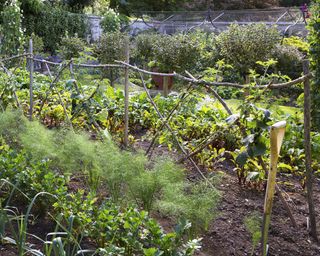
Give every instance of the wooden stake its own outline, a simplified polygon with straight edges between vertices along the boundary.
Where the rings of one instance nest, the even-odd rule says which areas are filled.
[[[33,53],[33,43],[31,38],[29,41],[29,53],[31,58],[29,58],[29,63],[30,81],[29,91],[30,97],[29,115],[29,120],[32,121],[33,115],[33,74],[34,70]]]
[[[267,255],[267,250],[268,232],[270,223],[272,207],[274,196],[276,184],[277,164],[280,151],[285,132],[286,122],[282,121],[275,124],[271,127],[270,139],[271,145],[270,166],[270,170],[268,176],[268,180],[265,199],[264,207],[264,211],[262,231],[262,255],[265,256]]]
[[[304,82],[304,136],[305,158],[306,178],[307,198],[309,210],[310,232],[312,237],[318,242],[315,212],[313,198],[313,179],[314,179],[313,175],[312,166],[311,139],[310,135],[311,125],[311,108],[310,101],[311,103],[310,88],[310,83],[308,78]],[[309,61],[304,59],[303,64],[303,71],[305,75],[309,73]]]
[[[125,125],[124,136],[124,146],[127,147],[128,145],[129,126],[129,69],[126,65],[125,72],[125,84],[124,88],[125,100],[125,106],[124,113],[125,111],[124,120]],[[129,40],[128,38],[125,48],[126,61],[128,64],[130,60],[129,45]]]

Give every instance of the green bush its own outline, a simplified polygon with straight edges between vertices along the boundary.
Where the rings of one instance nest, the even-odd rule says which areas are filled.
[[[128,41],[129,43],[129,38],[127,35],[120,32],[109,32],[111,33],[106,33],[102,35],[99,41],[95,46],[94,50],[96,55],[98,59],[101,63],[112,63],[116,60],[125,60],[125,47],[127,43]]]
[[[61,39],[61,42],[57,51],[64,59],[69,60],[73,58],[78,58],[83,51],[85,51],[86,47],[86,42],[82,39],[76,35],[73,37],[66,36]]]
[[[291,46],[297,48],[301,53],[306,54],[309,52],[309,43],[305,40],[302,38],[295,36],[290,36],[292,37],[284,38],[283,41],[283,45]]]
[[[45,49],[54,53],[58,48],[60,44],[63,37],[67,34],[70,36],[78,35],[80,38],[84,38],[86,34],[88,25],[87,18],[85,15],[69,13],[59,8],[43,5],[42,9],[39,14],[26,16],[24,22],[26,32],[29,36],[33,33],[39,37],[43,38],[44,42]]]
[[[128,20],[126,16],[118,14],[111,9],[110,9],[104,13],[101,23],[101,27],[102,27],[104,33],[120,31],[122,25],[126,25],[128,22]]]
[[[216,44],[217,50],[220,54],[220,57],[225,59],[227,63],[233,65],[240,73],[243,77],[248,74],[249,69],[255,69],[257,61],[264,61],[268,59],[276,45],[280,42],[280,36],[278,31],[275,27],[269,28],[264,24],[254,24],[242,26],[233,23],[228,30],[220,34],[216,39]]]
[[[134,49],[133,56],[136,62],[143,66],[144,66],[154,59],[154,51],[155,45],[158,40],[160,40],[161,36],[160,34],[152,33],[141,33],[135,38],[134,43]]]
[[[33,53],[36,54],[40,54],[44,52],[44,43],[42,38],[38,36],[33,33],[32,34],[32,35],[26,37],[25,47],[26,51],[29,47],[29,40],[32,39],[33,45]]]
[[[186,70],[190,71],[194,69],[198,61],[200,54],[199,44],[197,40],[188,35],[179,34],[171,35],[163,35],[156,40],[153,48],[154,54],[154,64],[160,71],[165,72],[170,72],[175,71],[180,73]]]
[[[0,50],[0,54],[5,55],[15,55],[23,51],[24,37],[22,26],[22,16],[20,8],[20,3],[17,1],[11,0],[7,1],[1,13],[0,28],[1,39]]]
[[[129,38],[127,35],[118,31],[116,32],[112,32],[103,34],[100,39],[98,43],[96,44],[94,49],[94,53],[99,61],[104,64],[115,64],[114,61],[116,60],[120,60],[124,61],[125,59],[125,50],[126,46],[129,42]],[[108,72],[108,77],[110,80],[112,87],[114,84],[115,77],[118,71],[117,70],[109,69]]]
[[[303,54],[296,48],[292,46],[282,45],[277,45],[274,49],[272,55],[272,56],[277,62],[276,67],[275,65],[276,71],[281,72],[282,75],[287,75],[291,78],[294,79],[300,77],[302,73],[302,64]]]

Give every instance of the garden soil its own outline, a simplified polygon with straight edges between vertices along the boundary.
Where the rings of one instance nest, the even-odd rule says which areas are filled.
[[[262,217],[264,200],[264,191],[260,191],[239,184],[238,179],[231,164],[227,162],[218,169],[219,173],[223,173],[221,180],[216,186],[223,196],[218,207],[218,216],[211,225],[208,231],[204,232],[202,243],[202,249],[198,256],[239,256],[252,255],[252,250],[251,236],[244,224],[244,219],[254,213],[258,213]],[[269,234],[269,256],[320,256],[320,244],[317,245],[310,236],[307,230],[308,207],[306,199],[306,192],[299,179],[288,176],[278,176],[278,183],[284,192],[284,196],[290,206],[299,228],[294,228],[282,203],[276,194],[274,201]],[[320,238],[320,180],[317,179],[314,187],[314,200],[318,224],[318,232]],[[164,147],[156,147],[153,154],[154,157],[165,156],[169,156],[177,159],[180,157],[175,153],[170,152]],[[192,167],[189,163],[184,163],[189,173],[188,176],[190,180],[199,179],[199,174]],[[145,150],[148,146],[148,142],[139,142],[139,148]],[[258,249],[253,255],[259,255]],[[164,220],[164,226],[169,226]]]

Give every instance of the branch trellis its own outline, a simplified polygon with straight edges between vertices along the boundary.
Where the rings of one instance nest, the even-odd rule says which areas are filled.
[[[70,119],[60,93],[56,86],[60,79],[62,72],[69,68],[70,74],[73,80],[73,87],[80,96],[81,92],[74,77],[74,72],[73,67],[99,69],[103,68],[114,69],[121,69],[125,71],[125,110],[124,108],[125,124],[124,141],[126,147],[128,140],[128,88],[129,84],[128,73],[130,70],[139,74],[144,89],[150,102],[157,114],[161,122],[158,130],[154,132],[150,145],[146,151],[146,155],[150,157],[155,147],[155,143],[162,130],[165,128],[170,132],[176,144],[184,156],[177,161],[180,163],[189,161],[202,178],[211,186],[213,186],[199,167],[193,158],[197,154],[206,148],[216,137],[211,134],[195,148],[193,152],[189,152],[180,141],[176,133],[169,124],[169,122],[179,108],[195,88],[201,87],[214,96],[220,103],[228,114],[232,116],[232,112],[227,104],[214,88],[220,87],[229,87],[241,89],[252,88],[260,90],[266,90],[279,89],[292,86],[301,83],[308,87],[312,75],[309,71],[304,70],[304,75],[294,80],[288,82],[275,84],[271,81],[268,85],[255,85],[224,82],[213,82],[195,78],[192,74],[186,71],[186,75],[175,73],[162,73],[145,70],[129,63],[128,52],[126,54],[126,61],[115,61],[116,64],[100,64],[96,65],[90,64],[76,64],[71,60],[58,63],[36,58],[32,52],[32,42],[30,42],[30,49],[29,53],[14,56],[6,58],[0,60],[1,67],[11,80],[13,73],[6,68],[4,62],[25,58],[29,62],[30,82],[30,96],[29,117],[32,121],[33,109],[33,67],[34,63],[39,62],[44,64],[51,80],[51,82],[44,99],[41,103],[39,111],[40,113],[51,92],[57,93],[59,102],[63,109],[66,120],[72,130],[72,121],[81,109],[77,109],[77,112],[73,114]],[[179,96],[177,103],[169,112],[167,116],[163,115],[154,101],[145,83],[144,75],[156,75],[164,78],[169,77],[173,77],[189,84]],[[99,124],[91,114],[87,104],[82,104],[86,106],[84,110],[87,114],[95,128],[99,131],[101,131]],[[288,212],[294,226],[296,227],[295,221],[286,202],[283,198],[281,190],[277,186],[277,191]],[[307,160],[307,184],[312,183],[312,170],[310,170],[310,160]],[[49,66],[60,66],[54,77]],[[21,106],[17,97],[15,87],[12,92],[19,108]],[[90,100],[98,90],[99,84],[90,97],[83,100],[83,103]],[[305,137],[310,136],[310,127],[305,126]],[[307,106],[304,110],[305,116],[309,115],[310,110]],[[310,158],[310,153],[305,154]],[[312,194],[312,185],[311,190],[308,194]],[[305,101],[310,99],[305,97]],[[307,144],[306,149],[310,148]],[[0,99],[2,101],[3,94]]]

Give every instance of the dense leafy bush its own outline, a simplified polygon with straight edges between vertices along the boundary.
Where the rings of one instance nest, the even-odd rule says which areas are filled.
[[[144,66],[154,59],[154,50],[156,42],[161,39],[161,35],[154,33],[141,33],[135,38],[134,43],[134,50],[133,55],[135,59],[137,64]]]
[[[124,60],[125,58],[125,46],[129,41],[129,40],[128,36],[122,33],[118,32],[109,32],[111,33],[106,33],[101,36],[100,40],[97,44],[95,48],[95,53],[97,56],[98,60],[102,63],[112,63],[116,60]]]
[[[172,36],[165,35],[161,36],[155,43],[153,51],[154,51],[154,56],[155,66],[159,68],[162,71],[168,72],[170,71],[183,72],[186,70],[190,70],[194,68],[196,64],[199,57],[199,49],[197,40],[187,35],[180,34],[176,34]]]
[[[272,54],[272,56],[277,62],[276,67],[275,65],[276,70],[282,74],[288,75],[290,78],[294,79],[300,77],[302,73],[302,62],[303,56],[301,52],[296,48],[292,46],[281,45],[277,45],[274,50]]]
[[[61,42],[57,51],[64,59],[69,60],[73,58],[78,58],[83,51],[85,50],[86,46],[86,42],[82,39],[76,35],[73,37],[66,36],[61,39]]]
[[[103,34],[100,39],[98,43],[95,45],[94,52],[97,58],[100,62],[100,63],[104,63],[115,64],[114,61],[116,60],[120,60],[124,61],[125,59],[125,54],[126,44],[129,44],[130,41],[128,36],[125,34],[121,33],[119,31],[115,32],[112,32]],[[113,87],[114,83],[118,70],[110,69],[108,71],[108,77]]]
[[[218,36],[216,40],[217,50],[220,54],[221,58],[225,58],[228,63],[232,65],[244,76],[248,73],[249,69],[255,69],[257,61],[263,61],[268,59],[276,45],[280,40],[280,36],[278,31],[275,27],[269,28],[264,24],[253,24],[245,26],[235,25],[231,25],[229,29]]]
[[[292,37],[284,38],[283,41],[283,45],[286,45],[294,47],[298,49],[301,53],[306,54],[309,52],[309,45],[307,41],[306,40],[296,36],[290,36]]]
[[[30,15],[25,17],[24,23],[26,30],[27,34],[31,35],[32,33],[43,38],[45,49],[54,52],[57,50],[58,46],[61,42],[61,39],[68,33],[69,36],[73,36],[77,34],[80,38],[84,38],[87,30],[87,18],[85,15],[69,13],[59,8],[54,8],[50,6],[43,5],[43,7],[39,13],[35,15]]]
[[[33,53],[37,55],[42,53],[43,55],[44,49],[44,45],[43,40],[42,38],[38,36],[33,33],[31,35],[26,37],[25,48],[26,49],[30,48],[29,47],[29,40],[32,39],[33,45]]]
[[[1,13],[0,28],[1,39],[0,50],[0,54],[7,55],[14,55],[18,53],[23,51],[24,36],[22,28],[22,16],[20,12],[20,2],[13,0],[9,0],[11,1],[6,1],[4,8]]]
[[[120,14],[120,15],[111,9],[108,9],[103,15],[103,17],[101,23],[100,23],[104,33],[113,32],[119,31],[123,25],[127,25],[128,21],[128,18],[125,16]]]

